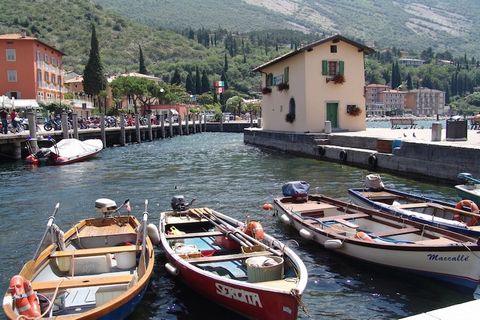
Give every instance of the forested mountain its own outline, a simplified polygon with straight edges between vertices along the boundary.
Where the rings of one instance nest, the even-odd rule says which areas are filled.
[[[137,0],[133,2],[129,0],[94,0],[98,3],[143,24],[170,29],[181,29],[186,27],[199,28],[203,27],[213,29],[219,27],[234,31],[246,31],[279,28],[296,29],[307,33],[314,32],[330,34],[335,33],[363,40],[366,44],[378,47],[399,47],[419,52],[429,47],[439,50],[447,50],[459,55],[465,52],[470,55],[476,54],[480,48],[480,35],[477,31],[480,27],[480,0],[368,0],[213,0]]]

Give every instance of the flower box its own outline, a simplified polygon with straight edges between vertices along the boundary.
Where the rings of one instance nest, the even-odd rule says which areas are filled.
[[[277,85],[277,89],[280,91],[287,90],[289,89],[289,84],[287,83],[283,83],[283,82]]]
[[[262,94],[270,94],[272,91],[273,90],[269,87],[265,87],[263,88],[262,89]]]
[[[332,81],[336,84],[341,84],[345,82],[345,77],[343,75],[339,74],[336,75],[331,77],[327,77],[326,80],[327,83],[331,81]]]
[[[347,105],[347,113],[352,116],[357,116],[361,114],[362,110],[358,107],[355,105]]]
[[[287,113],[286,116],[286,121],[290,123],[293,123],[295,120],[295,113]]]

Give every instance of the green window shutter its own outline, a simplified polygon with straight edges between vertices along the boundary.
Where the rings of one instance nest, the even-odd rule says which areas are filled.
[[[322,60],[322,75],[326,75],[324,76],[328,75],[328,61],[326,60]]]
[[[344,75],[344,61],[339,61],[339,73],[340,75]]]
[[[290,83],[289,82],[289,67],[285,67],[284,70],[284,77],[283,82],[286,84]]]
[[[267,73],[266,80],[266,86],[268,87],[272,86],[273,78],[273,74],[269,73],[268,75]]]

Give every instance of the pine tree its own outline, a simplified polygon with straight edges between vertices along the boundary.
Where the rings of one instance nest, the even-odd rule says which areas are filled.
[[[202,73],[201,84],[201,92],[198,93],[202,94],[201,93],[209,92],[210,90],[209,80],[207,74],[205,70],[204,69]]]
[[[144,74],[148,74],[148,72],[146,68],[143,54],[141,46],[139,44],[139,73]]]
[[[175,69],[174,73],[171,79],[170,83],[174,85],[181,85],[182,82],[180,74],[178,70],[179,69]]]
[[[191,72],[188,72],[186,80],[185,87],[186,91],[191,94],[194,92],[194,85]]]
[[[225,52],[224,61],[224,66],[223,71],[226,73],[228,70],[228,62],[227,55]]]
[[[201,78],[198,66],[196,66],[195,81],[195,87],[194,94],[201,94],[202,89],[201,84]]]
[[[95,27],[92,23],[91,43],[91,47],[88,61],[85,67],[83,74],[83,83],[84,91],[86,94],[94,97],[94,107],[95,105],[95,101],[101,91],[105,89],[107,85],[107,81],[103,71],[103,68],[100,57],[98,41],[96,35]]]

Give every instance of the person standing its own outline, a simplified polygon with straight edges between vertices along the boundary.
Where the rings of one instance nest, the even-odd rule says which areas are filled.
[[[2,125],[2,133],[7,134],[8,132],[8,125],[7,118],[8,114],[6,110],[6,109],[2,108],[4,109],[0,110],[0,117]]]
[[[12,127],[13,127],[15,131],[17,127],[17,122],[16,120],[17,114],[15,110],[13,108],[11,112],[10,111],[10,116]]]

